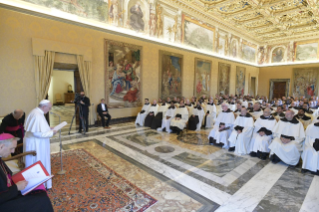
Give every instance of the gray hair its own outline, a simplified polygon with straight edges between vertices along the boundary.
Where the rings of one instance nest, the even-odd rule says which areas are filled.
[[[2,144],[6,144],[4,145],[9,146],[12,142],[12,141],[16,140],[12,138],[10,139],[0,140],[0,145]]]
[[[47,103],[39,103],[38,107],[40,108],[44,106],[47,106],[51,103],[49,102]]]

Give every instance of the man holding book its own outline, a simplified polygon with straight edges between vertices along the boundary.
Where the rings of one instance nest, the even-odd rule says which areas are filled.
[[[49,199],[45,190],[35,190],[24,196],[22,196],[20,191],[24,190],[29,183],[26,181],[21,181],[14,183],[12,179],[12,173],[10,169],[6,165],[1,158],[9,157],[10,153],[13,153],[17,145],[17,140],[20,140],[10,134],[4,133],[0,135],[0,211],[31,212],[53,212],[52,204]]]

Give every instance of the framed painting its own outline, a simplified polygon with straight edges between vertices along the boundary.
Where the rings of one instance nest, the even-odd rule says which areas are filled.
[[[243,60],[248,62],[255,63],[256,59],[256,46],[255,46],[244,41],[242,43],[242,58]]]
[[[229,64],[219,62],[218,65],[218,94],[227,95],[229,94],[230,88],[230,77],[231,65]]]
[[[318,81],[319,67],[311,67],[307,68],[294,68],[293,71],[293,95],[297,97],[305,96],[307,98],[312,97],[310,96],[318,95]]]
[[[142,47],[131,44],[121,42],[117,41],[105,40],[105,98],[108,104],[108,107],[111,108],[138,107],[142,105],[141,100],[142,70],[141,57],[142,51]]]
[[[210,96],[210,92],[211,72],[212,62],[207,60],[203,60],[198,58],[195,58],[195,75],[194,80],[194,96],[199,97],[203,95]]]
[[[182,19],[182,43],[186,45],[205,50],[209,51],[213,51],[214,42],[215,38],[215,28],[203,24],[203,23],[193,19],[183,14]]]
[[[319,56],[319,47],[318,49],[319,44],[319,40],[310,40],[312,41],[308,41],[296,42],[295,45],[295,61],[311,61],[319,59],[318,54]]]
[[[159,51],[159,98],[164,99],[168,97],[172,98],[175,97],[181,97],[182,95],[182,89],[183,59],[183,55],[167,52],[163,51]]]
[[[245,87],[245,78],[246,68],[238,66],[236,66],[236,85],[235,94],[238,95],[244,95]]]

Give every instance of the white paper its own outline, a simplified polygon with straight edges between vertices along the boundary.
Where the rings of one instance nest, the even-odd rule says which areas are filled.
[[[57,131],[61,129],[68,124],[67,123],[66,121],[63,122],[53,128],[53,130],[56,130]]]
[[[50,176],[40,177],[27,180],[28,183],[25,189],[23,190],[21,190],[21,194],[24,195],[28,193],[45,182],[54,176],[52,175]]]
[[[47,177],[41,166],[38,164],[34,166],[23,172],[22,174],[25,180],[28,181],[34,178],[36,178]]]

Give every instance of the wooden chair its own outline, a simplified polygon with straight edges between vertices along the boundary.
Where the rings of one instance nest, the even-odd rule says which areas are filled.
[[[61,94],[58,93],[54,96],[56,96],[56,104],[64,104]]]
[[[24,152],[14,156],[10,156],[6,158],[3,158],[3,160],[10,169],[12,172],[14,174],[20,171],[25,168],[25,164],[23,160],[23,157],[27,155],[31,155],[36,156],[36,151],[27,151],[29,152]],[[18,144],[16,148],[17,152],[22,146],[23,148],[23,143],[19,144]]]

